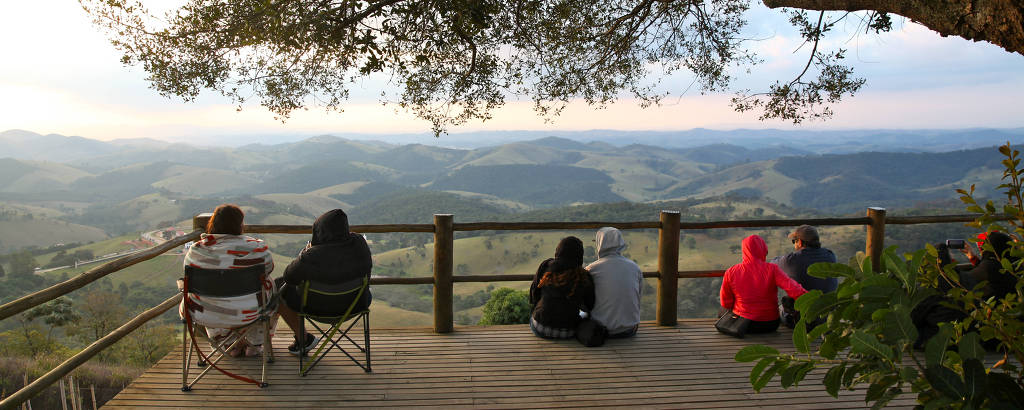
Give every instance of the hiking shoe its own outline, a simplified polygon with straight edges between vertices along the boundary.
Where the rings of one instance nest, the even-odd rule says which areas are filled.
[[[306,333],[305,338],[305,343],[300,352],[300,348],[297,341],[288,347],[288,352],[294,355],[305,354],[314,348],[319,340],[319,338],[309,333]]]

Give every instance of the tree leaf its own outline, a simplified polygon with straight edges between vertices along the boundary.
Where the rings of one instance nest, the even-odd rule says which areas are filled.
[[[848,278],[852,278],[855,276],[855,272],[853,268],[845,264],[837,263],[819,262],[813,264],[808,267],[807,272],[809,275],[820,278],[844,277]]]
[[[939,326],[939,332],[930,338],[925,346],[925,362],[929,367],[933,367],[942,365],[942,358],[946,353],[946,347],[949,343],[949,336],[952,331],[947,323]]]
[[[959,400],[963,400],[965,393],[965,388],[963,380],[954,372],[950,369],[944,366],[932,366],[925,369],[925,377],[935,390],[941,393],[950,399]]]
[[[786,368],[781,371],[781,386],[784,388],[788,388],[794,384],[796,377],[797,372],[798,372],[802,365],[803,364],[798,364]]]
[[[759,345],[751,345],[745,347],[736,353],[735,358],[736,362],[751,362],[765,357],[778,355],[779,351],[769,346]]]
[[[767,367],[768,366],[776,361],[776,357],[765,357],[755,364],[751,370],[749,379],[752,386],[753,386]]]
[[[962,337],[958,345],[958,352],[962,360],[974,359],[979,360],[983,360],[985,355],[985,349],[981,346],[979,334],[975,332],[968,332]]]
[[[808,342],[812,342],[820,338],[823,334],[829,330],[829,326],[822,324],[815,327],[808,332]]]
[[[794,303],[794,308],[798,311],[802,313],[806,313],[808,308],[820,297],[822,296],[823,292],[820,290],[815,289],[807,292],[796,299]]]
[[[838,352],[835,347],[833,338],[826,338],[819,347],[818,354],[823,357],[830,360],[835,359]]]
[[[761,375],[752,385],[753,389],[758,392],[778,373],[779,369],[783,368],[787,363],[782,360],[778,360],[766,370]]]
[[[823,379],[823,383],[826,388],[826,392],[834,398],[838,398],[838,391],[841,386],[842,376],[846,369],[843,364],[830,368]]]
[[[888,360],[892,358],[893,352],[892,348],[880,342],[875,336],[859,331],[852,334],[850,340],[853,353],[864,354]]]
[[[891,311],[885,315],[885,320],[883,324],[883,333],[887,340],[896,341],[900,341],[914,342],[918,336],[917,330],[912,321],[909,313],[905,309],[900,309],[895,311]]]
[[[800,320],[794,328],[792,337],[794,345],[798,352],[803,353],[809,353],[809,343],[806,330],[806,324],[804,320]]]
[[[1006,405],[1007,408],[1024,408],[1024,388],[1012,377],[1004,373],[994,371],[988,374],[987,389],[993,398],[997,399]]]
[[[860,282],[850,281],[844,281],[837,290],[837,297],[840,299],[846,298],[858,293],[859,293],[862,288],[862,284]]]
[[[986,395],[986,371],[983,364],[977,359],[971,358],[964,361],[963,365],[964,377],[966,389],[965,397],[967,401],[975,406],[980,406]]]

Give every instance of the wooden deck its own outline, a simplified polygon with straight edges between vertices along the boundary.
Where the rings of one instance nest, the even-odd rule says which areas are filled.
[[[479,327],[458,327],[454,333],[441,335],[424,328],[372,329],[372,373],[367,374],[339,354],[333,353],[306,377],[297,376],[298,359],[285,351],[291,334],[281,331],[275,340],[277,359],[268,372],[270,387],[263,389],[215,373],[208,374],[190,393],[181,392],[180,350],[175,350],[117,395],[106,407],[302,408],[369,407],[559,408],[572,407],[730,408],[778,406],[788,408],[864,408],[863,391],[842,391],[839,400],[828,396],[820,382],[824,371],[813,371],[797,389],[781,390],[777,378],[758,394],[752,391],[748,378],[752,363],[737,363],[732,359],[737,349],[749,344],[768,344],[785,351],[792,351],[789,329],[770,335],[756,335],[740,340],[715,333],[711,320],[683,320],[673,329],[644,322],[637,337],[610,341],[600,348],[585,348],[574,340],[554,341],[534,337],[526,325]],[[228,367],[258,373],[258,359],[232,359]],[[913,396],[891,403],[895,408],[912,406]]]

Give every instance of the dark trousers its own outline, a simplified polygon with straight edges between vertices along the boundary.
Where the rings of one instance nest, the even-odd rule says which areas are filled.
[[[776,331],[780,324],[780,320],[776,319],[772,321],[755,321],[751,320],[749,325],[747,329],[747,334],[760,333],[771,333]]]

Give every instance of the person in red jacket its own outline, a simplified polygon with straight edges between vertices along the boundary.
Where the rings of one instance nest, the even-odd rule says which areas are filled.
[[[720,292],[720,300],[723,311],[729,308],[736,314],[751,321],[746,333],[765,333],[774,332],[780,324],[777,294],[777,288],[782,288],[790,298],[796,299],[807,291],[798,283],[783,272],[777,265],[766,262],[767,247],[763,239],[757,235],[751,235],[742,240],[742,262],[731,267],[725,272]]]

